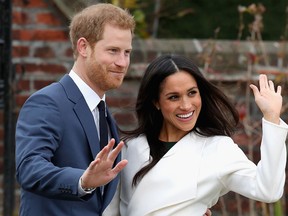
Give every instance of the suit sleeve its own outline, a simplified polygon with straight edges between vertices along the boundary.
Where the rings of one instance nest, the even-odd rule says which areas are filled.
[[[35,94],[29,98],[20,111],[16,127],[16,176],[17,180],[23,189],[37,194],[58,199],[66,199],[77,200],[81,199],[77,196],[78,186],[78,181],[84,170],[70,167],[58,167],[53,164],[52,161],[54,154],[57,149],[62,138],[62,130],[63,130],[61,117],[59,109],[53,99],[47,96],[39,94]],[[69,184],[64,183],[69,181]]]

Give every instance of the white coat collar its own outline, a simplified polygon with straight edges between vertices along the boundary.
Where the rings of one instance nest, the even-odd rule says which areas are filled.
[[[192,132],[186,135],[171,148],[150,172],[143,177],[133,194],[128,207],[128,215],[132,212],[137,215],[146,215],[156,210],[195,198],[197,193],[197,177],[200,169],[201,157],[206,139],[199,136]],[[141,157],[142,164],[145,163],[144,157],[146,161],[149,159],[149,148],[145,137],[137,139],[137,144],[133,143],[141,149],[137,149],[144,154]],[[133,155],[139,160],[139,154],[129,154],[133,159]],[[138,203],[146,203],[142,205]]]

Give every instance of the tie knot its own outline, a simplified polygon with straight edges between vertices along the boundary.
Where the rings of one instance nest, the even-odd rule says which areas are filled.
[[[97,106],[100,111],[104,111],[105,109],[105,103],[102,99],[99,104]]]

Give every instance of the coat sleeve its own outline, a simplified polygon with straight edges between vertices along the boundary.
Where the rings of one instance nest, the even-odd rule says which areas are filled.
[[[263,132],[260,150],[261,152],[261,158],[257,165],[248,159],[242,150],[231,140],[227,141],[226,145],[218,145],[218,153],[224,157],[220,157],[220,167],[219,177],[225,188],[240,194],[248,198],[268,203],[276,201],[280,199],[283,193],[285,178],[286,154],[287,156],[286,147],[286,139],[288,127],[281,119],[280,125],[273,124],[263,119],[262,122]]]

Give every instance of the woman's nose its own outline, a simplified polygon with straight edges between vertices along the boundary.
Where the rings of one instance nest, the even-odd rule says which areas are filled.
[[[187,98],[183,98],[181,101],[180,108],[184,110],[187,110],[191,108],[192,104],[191,105],[191,100],[190,100]]]

